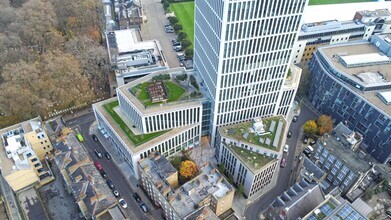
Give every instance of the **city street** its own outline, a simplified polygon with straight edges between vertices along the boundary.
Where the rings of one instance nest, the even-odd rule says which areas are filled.
[[[66,121],[66,125],[72,128],[78,128],[84,138],[84,145],[90,156],[94,161],[99,161],[111,180],[112,180],[116,188],[119,192],[121,194],[120,198],[124,198],[128,205],[128,209],[123,209],[125,216],[129,219],[153,219],[149,213],[145,214],[143,213],[138,204],[132,196],[134,192],[119,169],[114,163],[113,160],[109,160],[104,157],[101,160],[97,157],[93,150],[96,149],[103,153],[105,152],[104,148],[100,142],[95,142],[89,134],[89,130],[91,125],[95,119],[93,112],[88,112],[88,113],[74,118]]]
[[[294,164],[299,161],[295,160],[296,144],[302,140],[299,140],[300,129],[303,124],[308,120],[317,118],[317,115],[305,105],[301,105],[301,112],[296,122],[292,122],[289,129],[292,133],[291,138],[288,138],[286,144],[290,145],[289,149],[289,153],[287,156],[287,166],[281,169],[279,175],[278,179],[277,184],[274,189],[267,193],[258,200],[248,206],[245,213],[246,219],[251,220],[259,220],[260,213],[264,212],[269,205],[273,202],[275,198],[283,193],[287,189],[290,184],[292,177],[291,177],[293,172],[290,171],[294,168]]]

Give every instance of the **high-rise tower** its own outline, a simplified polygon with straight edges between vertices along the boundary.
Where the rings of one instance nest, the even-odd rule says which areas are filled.
[[[213,138],[218,126],[244,121],[257,117],[265,117],[275,115],[286,115],[290,107],[282,108],[283,102],[287,107],[292,103],[297,86],[293,91],[284,88],[284,84],[289,74],[289,67],[293,46],[296,40],[303,13],[309,0],[195,0],[195,37],[194,68],[200,73],[212,99],[212,122],[211,130]]]

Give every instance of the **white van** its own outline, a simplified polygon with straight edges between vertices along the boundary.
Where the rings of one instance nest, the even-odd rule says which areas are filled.
[[[313,147],[309,146],[307,146],[306,149],[310,150],[311,152],[315,152],[314,151]]]

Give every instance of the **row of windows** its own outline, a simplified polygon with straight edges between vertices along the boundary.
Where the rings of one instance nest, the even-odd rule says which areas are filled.
[[[234,123],[239,122],[253,118],[258,117],[266,117],[274,115],[274,112],[276,107],[276,103],[270,103],[272,104],[268,104],[261,106],[254,106],[250,108],[242,110],[231,112],[219,114],[217,117],[217,125],[220,126]]]
[[[278,92],[274,92],[272,93],[263,93],[263,95],[252,96],[248,97],[244,97],[240,99],[229,100],[224,102],[221,102],[218,107],[218,112],[223,113],[225,113],[244,109],[248,109],[252,107],[261,106],[266,104],[275,103],[276,103],[279,94]]]
[[[253,184],[252,184],[249,196],[251,196],[260,191],[266,186],[270,184],[272,180],[276,170],[278,162],[276,162],[265,170],[255,176],[254,179]]]
[[[362,27],[347,29],[340,30],[327,32],[312,34],[311,35],[299,36],[299,40],[302,40],[314,38],[318,38],[326,36],[330,36],[343,34],[347,33],[358,32],[360,31],[364,32],[364,26]]]

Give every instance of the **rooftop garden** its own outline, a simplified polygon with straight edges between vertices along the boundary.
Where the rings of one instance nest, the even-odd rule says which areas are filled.
[[[115,107],[119,106],[119,101],[115,101],[104,105],[105,110],[106,110],[115,121],[121,129],[135,146],[138,146],[151,140],[169,131],[171,130],[168,130],[152,133],[137,135],[134,134],[131,130],[121,118],[114,110]]]
[[[281,144],[281,135],[284,130],[285,126],[285,122],[283,121],[281,117],[274,117],[270,118],[262,119],[264,127],[265,133],[257,135],[256,133],[252,133],[249,129],[253,126],[253,121],[245,122],[224,127],[225,133],[227,135],[238,140],[243,141],[269,149],[275,151],[279,151]],[[278,130],[278,123],[281,121],[283,125],[279,132]],[[273,142],[276,137],[278,140],[277,146],[273,146]],[[274,124],[272,127],[272,123]]]
[[[273,158],[268,157],[258,153],[242,148],[231,145],[230,144],[230,148],[245,162],[252,168],[254,169],[258,169],[264,166],[273,160]]]

